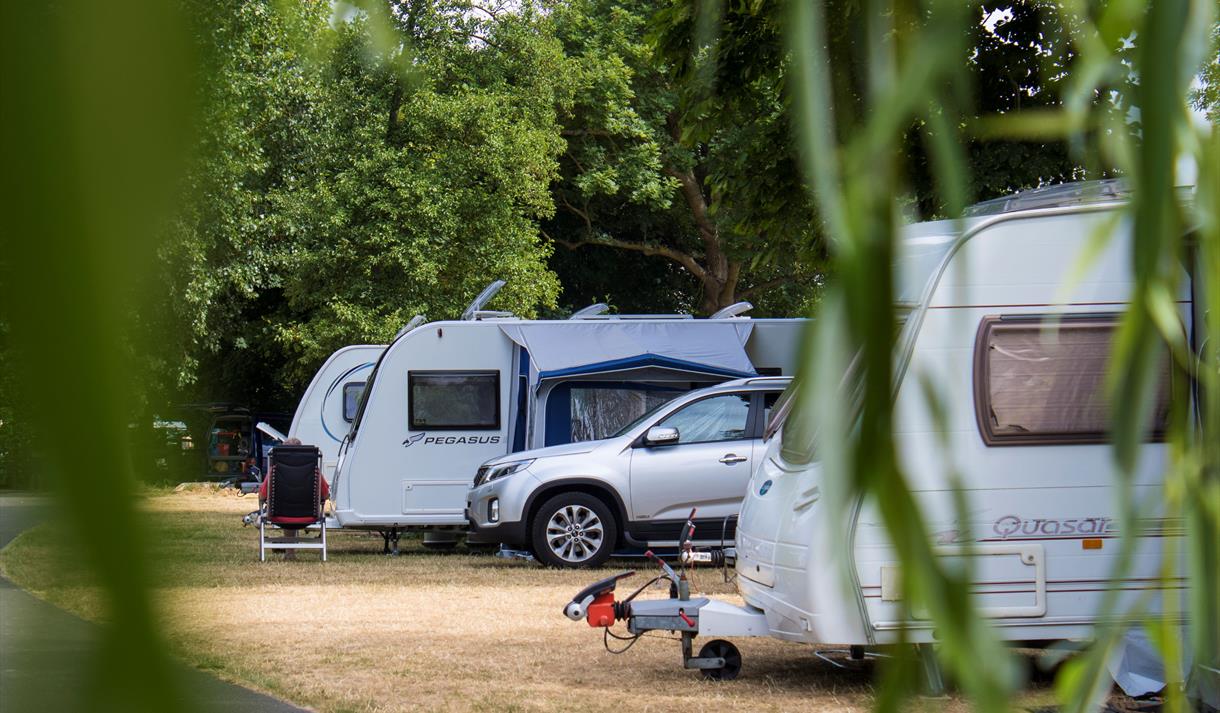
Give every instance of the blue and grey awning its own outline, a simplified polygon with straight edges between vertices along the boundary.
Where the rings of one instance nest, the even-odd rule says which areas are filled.
[[[615,374],[617,378],[663,374],[733,378],[757,375],[744,347],[753,326],[746,320],[647,322],[616,321],[597,322],[532,322],[500,325],[503,332],[528,353],[532,363],[534,380],[587,378]]]

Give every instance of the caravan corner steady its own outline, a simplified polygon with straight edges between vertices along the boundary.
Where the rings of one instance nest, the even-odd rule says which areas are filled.
[[[448,534],[451,541],[467,531],[466,495],[480,465],[492,458],[527,449],[605,437],[662,401],[696,388],[750,375],[790,375],[794,369],[802,319],[755,320],[734,315],[695,320],[685,315],[607,316],[600,307],[587,309],[566,320],[526,320],[507,313],[481,310],[500,282],[479,296],[460,320],[425,323],[403,332],[384,350],[371,374],[339,457],[332,485],[336,522],[343,527],[382,531],[389,548],[403,530],[425,530],[438,542]]]
[[[1119,607],[1129,606],[1149,587],[1160,588],[1164,538],[1182,538],[1181,522],[1166,519],[1160,502],[1167,449],[1157,436],[1165,418],[1170,371],[1166,365],[1156,417],[1132,480],[1134,501],[1144,505],[1138,533],[1118,532],[1117,471],[1106,437],[1105,370],[1112,337],[1133,289],[1130,224],[1116,219],[1125,196],[1104,195],[1114,184],[1083,192],[1079,186],[1047,192],[981,205],[961,222],[944,221],[912,225],[902,234],[897,272],[898,292],[906,314],[895,357],[894,441],[910,487],[941,555],[970,565],[974,603],[1005,641],[1038,642],[1090,639],[1107,589],[1119,589]],[[730,642],[712,641],[692,657],[693,637],[769,636],[793,642],[850,646],[857,656],[868,646],[916,643],[935,673],[930,647],[937,638],[932,622],[901,601],[900,563],[875,504],[859,501],[832,509],[826,495],[834,488],[816,458],[816,444],[785,443],[782,425],[793,400],[785,397],[774,410],[766,453],[753,475],[739,518],[734,558],[742,607],[681,594],[668,600],[614,601],[615,577],[585,588],[564,612],[599,628],[624,620],[632,636],[660,628],[682,633],[684,664],[714,678],[735,677],[741,658]],[[1219,278],[1195,264],[1184,269],[1175,307],[1194,348],[1203,344],[1202,306],[1194,303],[1200,281]],[[1136,537],[1132,565],[1122,579],[1112,580],[1122,534]],[[1100,230],[1111,230],[1111,239],[1080,277],[1073,273]],[[1181,562],[1170,563],[1168,587],[1185,595],[1186,581]],[[941,395],[943,419],[935,417],[925,398],[925,381]],[[969,521],[959,523],[953,501],[955,492],[965,498]],[[953,472],[959,473],[965,488],[956,490]]]

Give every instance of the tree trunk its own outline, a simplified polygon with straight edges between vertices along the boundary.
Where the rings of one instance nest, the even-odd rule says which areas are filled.
[[[699,309],[702,314],[709,315],[720,309],[733,303],[742,265],[739,261],[730,261],[725,254],[718,227],[708,214],[708,199],[704,194],[702,184],[692,171],[679,172],[671,169],[666,172],[678,180],[681,192],[690,210],[704,247],[703,273],[695,275],[702,281],[703,293]]]
[[[741,267],[741,263],[737,261],[730,262],[724,261],[723,273],[709,268],[701,278],[702,293],[698,310],[700,314],[707,316],[736,302],[737,289]]]

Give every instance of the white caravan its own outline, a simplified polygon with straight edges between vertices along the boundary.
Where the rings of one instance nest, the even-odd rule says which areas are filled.
[[[401,334],[387,347],[373,371],[340,456],[332,486],[336,522],[343,527],[375,529],[395,538],[399,530],[424,529],[466,532],[466,495],[479,466],[490,459],[517,451],[605,437],[662,402],[693,389],[744,376],[792,374],[803,320],[754,320],[736,315],[737,309],[706,320],[684,316],[612,316],[585,309],[569,320],[529,320],[479,309],[491,296],[485,291],[460,320],[425,323]]]
[[[1155,421],[1133,477],[1134,500],[1144,508],[1130,570],[1120,581],[1110,581],[1120,549],[1115,485],[1119,477],[1108,443],[1103,381],[1111,339],[1133,289],[1130,224],[1115,220],[1125,197],[1118,185],[1107,183],[1046,189],[976,206],[968,219],[911,225],[904,233],[897,270],[899,312],[904,318],[896,355],[894,442],[909,485],[940,555],[963,561],[969,553],[975,602],[1005,640],[1031,642],[1090,638],[1105,590],[1117,586],[1124,606],[1157,585],[1167,538],[1182,538],[1181,522],[1165,519],[1160,507],[1167,448],[1156,435],[1164,424],[1170,371],[1166,365]],[[770,636],[794,642],[860,646],[936,642],[932,621],[901,602],[901,564],[874,505],[861,502],[838,503],[817,459],[817,444],[785,442],[783,431],[771,437],[742,504],[736,542],[737,587],[747,606],[685,601],[685,664],[712,677],[732,677],[741,659],[730,643],[717,641],[692,658],[688,639],[694,636]],[[616,618],[606,613],[614,583],[606,580],[569,604],[569,616],[596,625]],[[1201,344],[1202,315],[1196,313],[1191,294],[1202,268],[1184,271],[1175,304],[1193,346]],[[671,627],[665,607],[681,606],[680,600],[633,603],[626,618],[632,632]],[[1084,272],[1077,273],[1101,230],[1113,236]],[[929,385],[942,397],[943,421],[936,419],[925,398]],[[958,483],[968,519],[959,522],[953,500]],[[1185,588],[1181,561],[1176,563],[1168,587]],[[776,407],[770,432],[786,418],[783,402]],[[1185,542],[1170,543],[1181,553]]]
[[[287,435],[300,439],[301,443],[318,446],[323,457],[323,476],[332,482],[340,444],[347,434],[355,415],[367,380],[386,345],[351,345],[335,351],[318,370],[300,400]]]

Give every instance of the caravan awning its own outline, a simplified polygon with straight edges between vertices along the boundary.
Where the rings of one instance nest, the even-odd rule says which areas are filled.
[[[594,374],[652,368],[733,377],[755,376],[756,372],[744,348],[753,326],[746,320],[686,320],[667,322],[638,322],[607,320],[522,323],[501,325],[502,332],[528,352],[538,380],[575,377]]]

